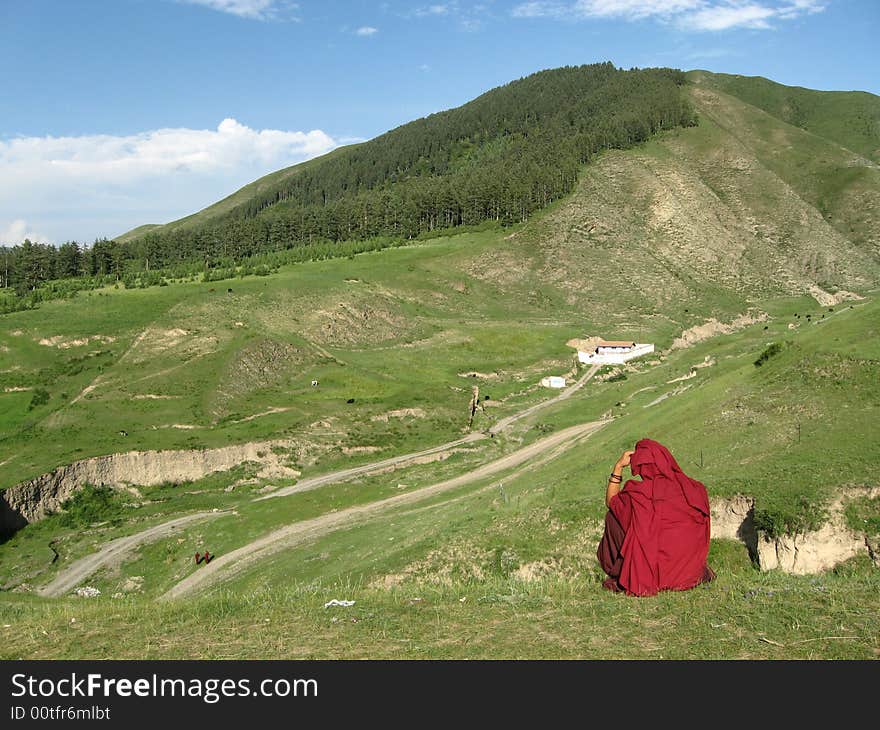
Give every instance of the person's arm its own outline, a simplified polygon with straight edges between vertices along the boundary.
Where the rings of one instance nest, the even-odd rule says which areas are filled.
[[[624,467],[629,466],[631,457],[634,451],[626,450],[615,464],[609,479],[606,490],[606,497],[605,499],[606,507],[610,508],[611,499],[620,492],[622,481],[622,471]]]

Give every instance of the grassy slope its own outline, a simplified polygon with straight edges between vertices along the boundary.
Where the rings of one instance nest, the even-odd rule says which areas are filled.
[[[688,72],[689,80],[699,85],[706,85],[731,95],[788,123],[835,142],[876,162],[880,162],[880,98],[870,93],[857,91],[821,91],[783,85],[765,78],[713,73],[701,70]]]
[[[498,376],[476,381],[492,399],[477,426],[547,396],[534,385],[539,376],[571,367],[567,338],[586,333],[650,340],[665,348],[682,329],[715,315],[725,320],[753,305],[770,313],[770,322],[681,351],[620,381],[594,385],[564,406],[541,414],[512,435],[441,462],[270,502],[250,503],[253,487],[223,491],[239,474],[219,476],[193,486],[151,488],[135,513],[118,503],[101,526],[83,530],[48,522],[27,528],[0,548],[0,580],[46,582],[56,570],[47,541],[56,536],[63,562],[176,513],[216,506],[235,507],[240,513],[143,548],[135,559],[91,581],[105,592],[95,603],[8,595],[0,611],[20,639],[4,656],[179,656],[183,645],[206,656],[715,656],[871,656],[876,649],[877,572],[858,562],[820,580],[756,574],[740,545],[713,543],[713,561],[724,573],[713,589],[648,602],[619,600],[599,590],[593,554],[601,511],[601,479],[614,455],[641,435],[655,435],[691,466],[704,451],[702,477],[714,495],[750,492],[771,518],[803,520],[845,482],[873,484],[878,448],[870,437],[877,407],[876,303],[832,314],[801,294],[812,283],[867,291],[877,279],[871,235],[878,210],[857,202],[876,193],[874,177],[840,178],[850,153],[722,93],[697,87],[700,127],[666,135],[641,149],[604,155],[587,170],[576,194],[514,231],[471,233],[397,250],[292,267],[275,276],[210,285],[188,284],[138,291],[109,290],[5,317],[0,340],[0,369],[5,387],[46,387],[51,402],[28,412],[31,392],[0,392],[0,484],[5,486],[79,457],[130,449],[200,446],[287,436],[301,443],[294,459],[307,475],[452,439],[460,433],[473,379],[458,376],[471,369]],[[276,526],[442,479],[551,430],[610,412],[622,416],[578,449],[523,475],[464,488],[429,510],[393,515],[292,550],[237,578],[235,592],[159,609],[149,600],[190,570],[193,549],[227,551]],[[342,592],[358,597],[358,608],[336,625],[319,606]],[[116,339],[63,349],[37,344],[44,337],[80,338],[97,333]],[[144,576],[145,598],[110,599],[129,576]],[[751,363],[771,340],[792,342],[760,370]],[[392,408],[423,408],[426,418],[370,420]],[[717,361],[690,380],[669,384],[708,355]],[[215,629],[191,639],[194,615],[211,617]],[[841,220],[821,212],[822,190],[831,190]],[[342,447],[378,446],[375,454],[345,455]],[[517,570],[547,577],[529,584],[516,577]],[[97,377],[97,387],[72,406],[70,401]],[[274,407],[289,411],[234,423]],[[366,586],[399,582],[393,591]],[[138,393],[173,397],[135,400]],[[787,649],[761,641],[760,631]]]
[[[151,231],[162,227],[162,224],[144,224],[114,238],[115,240],[121,242],[125,242],[134,239]]]
[[[226,285],[185,284],[139,291],[107,290],[5,317],[0,349],[4,389],[45,387],[52,395],[48,404],[29,411],[31,391],[0,392],[0,485],[7,486],[78,458],[129,449],[199,447],[282,436],[301,438],[308,462],[322,456],[323,467],[342,460],[341,446],[381,446],[388,453],[452,438],[459,432],[470,386],[457,373],[500,371],[485,385],[499,416],[539,396],[534,388],[513,399],[540,371],[568,369],[572,353],[563,342],[584,332],[647,339],[666,347],[682,330],[710,316],[728,318],[767,296],[801,293],[815,280],[826,287],[864,290],[877,276],[877,262],[862,240],[844,235],[822,218],[810,201],[814,185],[847,164],[841,149],[716,92],[694,89],[702,120],[698,128],[668,134],[636,151],[608,153],[587,169],[577,193],[511,234],[488,231],[447,238],[409,248],[289,268],[277,276],[230,282],[235,292],[225,293]],[[372,422],[369,418],[391,408],[427,406],[430,416],[407,424]],[[59,336],[69,341],[97,335],[116,339],[61,349],[37,344],[40,339]],[[878,228],[874,210],[863,208],[872,229]],[[243,421],[275,407],[290,410]],[[330,427],[313,426],[328,417],[336,419]],[[314,377],[322,382],[318,391],[308,387]],[[75,403],[71,402],[90,385],[95,387]]]
[[[50,602],[19,594],[0,603],[0,616],[18,640],[2,656],[297,657],[582,657],[871,658],[878,653],[879,572],[861,558],[819,578],[757,573],[741,544],[715,540],[709,560],[721,577],[710,588],[643,601],[611,596],[601,589],[594,554],[602,508],[603,477],[613,456],[637,436],[652,435],[667,441],[689,471],[705,481],[711,493],[758,492],[760,508],[789,491],[817,501],[839,484],[876,484],[877,445],[871,435],[878,404],[877,302],[840,310],[819,323],[788,330],[795,309],[803,318],[805,301],[776,303],[769,331],[761,325],[674,354],[658,366],[640,368],[623,381],[598,384],[571,402],[523,426],[522,438],[591,418],[607,406],[620,417],[584,444],[541,467],[469,487],[281,553],[208,596],[170,606],[153,604],[150,598],[192,569],[190,553],[207,545],[220,553],[277,524],[427,483],[462,469],[467,461],[371,479],[267,503],[235,502],[240,516],[184,531],[180,536],[144,548],[135,559],[88,581],[105,592],[92,602],[73,598]],[[717,363],[681,384],[666,383],[710,353]],[[791,340],[782,352],[758,369],[753,363],[767,341]],[[144,595],[110,598],[130,576],[144,576]],[[222,479],[202,484],[204,504],[223,504]],[[323,610],[323,601],[343,597],[357,600],[354,610]],[[36,549],[40,540],[28,541],[28,528],[15,538],[19,555]],[[656,397],[681,385],[691,387],[650,407]],[[196,614],[211,631],[193,631]],[[704,449],[704,468],[695,465],[698,447]],[[794,421],[802,423],[802,441],[797,443]],[[856,344],[875,341],[867,352]]]

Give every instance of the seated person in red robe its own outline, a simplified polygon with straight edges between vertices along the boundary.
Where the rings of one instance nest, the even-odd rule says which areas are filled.
[[[649,438],[637,442],[635,451],[625,451],[616,464],[607,484],[605,530],[597,552],[599,562],[608,576],[603,585],[607,589],[638,596],[651,596],[662,590],[686,590],[714,579],[716,574],[706,565],[710,535],[710,516],[707,492],[703,484],[685,475],[667,448]],[[629,480],[621,489],[622,471],[625,466],[630,466],[632,474],[641,477],[641,481]]]

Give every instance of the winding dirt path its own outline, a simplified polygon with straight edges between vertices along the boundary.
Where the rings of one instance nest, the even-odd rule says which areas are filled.
[[[536,404],[522,411],[507,417],[501,419],[487,430],[489,434],[495,434],[499,433],[507,428],[515,422],[528,416],[551,405],[562,401],[568,398],[580,389],[594,376],[596,372],[600,369],[601,365],[597,364],[591,367],[578,381],[571,386],[563,390],[555,397]]]
[[[77,560],[58,574],[54,580],[37,591],[43,597],[59,597],[71,591],[83,580],[101,568],[116,562],[139,546],[172,535],[177,529],[192,523],[230,514],[228,510],[216,512],[200,512],[175,519],[152,527],[144,531],[112,540],[97,552]]]
[[[342,482],[357,476],[387,467],[398,466],[469,443],[485,439],[486,433],[476,432],[456,440],[420,451],[393,457],[383,460],[302,480],[296,484],[278,490],[259,498],[255,501],[280,497],[317,488],[330,483]],[[599,369],[600,365],[593,365],[580,380],[554,397],[534,405],[522,411],[503,418],[487,430],[487,434],[494,435],[500,433],[515,422],[551,405],[568,398],[586,384]]]
[[[195,582],[206,580],[225,565],[235,563],[252,551],[264,550],[262,540],[268,540],[267,546],[282,538],[283,530],[292,530],[291,535],[306,530],[306,538],[314,530],[329,531],[349,519],[371,514],[373,509],[382,510],[470,482],[519,464],[544,450],[572,438],[576,438],[599,427],[602,421],[566,429],[456,478],[387,500],[353,508],[283,528],[227,555],[217,558],[193,576],[203,576]],[[426,449],[305,479],[254,500],[258,501],[280,497],[346,481],[361,475],[389,467],[402,466],[428,456],[481,440],[501,432],[514,423],[538,411],[568,398],[580,389],[594,376],[600,366],[594,365],[575,383],[556,396],[500,420],[485,432],[475,432],[456,440]],[[56,597],[67,593],[87,577],[106,565],[120,561],[139,546],[166,537],[181,525],[229,512],[192,514],[160,524],[138,533],[111,541],[95,553],[80,559],[61,571],[51,583],[38,591],[45,597]],[[169,592],[168,597],[191,590],[185,584],[188,578]]]
[[[409,453],[362,465],[301,480],[295,484],[257,498],[252,501],[260,501],[288,495],[317,488],[327,484],[343,482],[360,475],[388,467],[401,466],[424,457],[443,452],[462,445],[487,438],[484,433],[476,432],[459,439],[417,452]]]
[[[364,504],[284,526],[235,550],[216,558],[209,564],[200,568],[178,583],[162,596],[163,600],[178,598],[233,576],[267,556],[342,528],[352,526],[364,520],[397,507],[417,502],[517,466],[552,449],[575,442],[601,428],[608,421],[596,421],[569,427],[459,476],[403,494]]]

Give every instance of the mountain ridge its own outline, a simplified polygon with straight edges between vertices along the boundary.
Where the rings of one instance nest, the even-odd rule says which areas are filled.
[[[746,76],[718,73],[702,69],[694,69],[684,73],[692,85],[704,84],[729,94],[783,121],[838,143],[876,163],[880,160],[880,97],[864,91],[814,90],[806,87],[784,85],[762,76]],[[125,242],[133,240],[148,232],[156,232],[160,229],[168,230],[197,224],[229,210],[229,203],[236,205],[246,202],[248,195],[269,187],[281,179],[286,178],[355,145],[346,145],[311,160],[274,171],[251,182],[213,204],[182,218],[163,224],[149,224],[135,228],[116,237],[116,241]],[[860,103],[846,105],[848,115],[872,114],[874,132],[854,140],[851,135],[833,133],[826,124],[817,129],[811,124],[798,122],[786,108],[785,99],[790,96],[821,102],[820,107],[855,99]],[[475,101],[496,90],[491,90],[473,99]],[[406,126],[401,125],[386,134]],[[853,122],[848,116],[845,123]],[[142,230],[149,225],[150,231]]]

